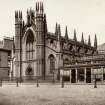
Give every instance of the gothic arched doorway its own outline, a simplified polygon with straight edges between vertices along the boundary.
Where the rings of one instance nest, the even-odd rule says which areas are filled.
[[[29,66],[26,70],[26,77],[28,80],[32,80],[33,78],[34,72],[31,66]]]

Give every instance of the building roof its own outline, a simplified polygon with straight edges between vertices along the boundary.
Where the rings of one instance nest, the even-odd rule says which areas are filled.
[[[73,44],[80,45],[78,46],[83,46],[90,49],[94,49],[94,50],[96,49],[92,46],[87,45],[89,44],[84,43],[84,44],[80,42],[82,41],[76,41],[72,39],[68,38],[68,43]],[[48,32],[47,34],[47,38],[50,38],[54,40],[57,40],[57,35],[53,34],[55,33]],[[66,40],[64,36],[61,36],[61,40],[62,42],[66,42]]]
[[[11,52],[11,50],[3,48],[0,48],[0,51],[9,52]]]
[[[104,43],[100,45],[99,45],[97,49],[100,54],[105,54],[105,43]]]

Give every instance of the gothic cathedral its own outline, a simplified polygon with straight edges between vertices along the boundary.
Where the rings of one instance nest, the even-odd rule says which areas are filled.
[[[27,19],[26,24],[24,21],[22,17],[22,12],[20,11],[15,11],[15,37],[14,42],[15,46],[14,57],[15,55],[14,67],[14,71],[13,75],[16,77],[20,77],[22,79],[32,79],[36,77],[36,76],[40,76],[41,78],[45,79],[49,76],[51,77],[54,73],[54,78],[57,79],[59,78],[60,72],[59,70],[65,65],[74,64],[73,59],[77,58],[75,57],[80,57],[84,55],[91,55],[96,53],[97,51],[97,39],[95,35],[95,39],[94,46],[91,46],[90,35],[89,38],[88,43],[85,43],[83,36],[83,32],[82,35],[81,41],[78,41],[76,37],[76,30],[74,30],[74,39],[70,39],[68,36],[68,31],[66,26],[65,35],[66,36],[62,36],[61,34],[60,25],[56,23],[55,30],[55,32],[54,33],[48,32],[47,26],[46,15],[44,12],[43,2],[37,2],[36,4],[36,8],[35,10],[29,9],[31,10],[27,10]]]

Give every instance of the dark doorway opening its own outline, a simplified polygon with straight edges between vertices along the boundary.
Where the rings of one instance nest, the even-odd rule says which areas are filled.
[[[79,82],[83,82],[84,80],[84,69],[80,68],[82,69],[78,69],[77,73],[78,71],[78,78]]]
[[[91,83],[91,68],[87,68],[86,71],[86,83]]]
[[[68,76],[63,76],[64,81],[70,81],[70,77]]]
[[[73,69],[71,71],[71,83],[76,83],[76,71],[77,70]]]

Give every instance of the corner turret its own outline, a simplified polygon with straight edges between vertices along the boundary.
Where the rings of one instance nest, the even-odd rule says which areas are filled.
[[[20,77],[20,80],[22,80],[22,69],[20,68],[22,68],[21,64],[22,58],[22,52],[21,54],[22,48],[22,43],[21,45],[22,41],[21,43],[22,39],[22,33],[23,29],[22,31],[23,24],[22,15],[22,11],[15,11],[15,55],[17,63],[15,67],[17,68],[15,68],[17,77]]]
[[[37,71],[38,71],[37,75],[44,77],[42,78],[45,79],[45,36],[47,33],[47,27],[46,18],[46,14],[44,14],[43,3],[41,2],[37,2],[36,5],[36,9],[35,13],[36,11],[35,17],[36,15],[35,19],[36,25],[36,55],[37,59],[36,57],[37,61]]]

